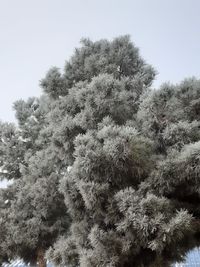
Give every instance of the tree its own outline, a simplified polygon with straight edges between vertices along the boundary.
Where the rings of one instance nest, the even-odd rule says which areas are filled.
[[[56,158],[49,145],[46,117],[48,110],[48,99],[44,97],[38,98],[29,98],[26,102],[22,100],[18,101],[14,104],[18,121],[18,127],[8,124],[2,124],[1,131],[1,144],[0,148],[1,154],[1,168],[3,176],[14,181],[7,189],[1,189],[1,198],[2,204],[1,209],[2,217],[1,230],[5,232],[1,239],[1,250],[3,253],[3,260],[14,259],[18,257],[22,258],[26,262],[37,262],[40,267],[46,266],[45,253],[49,246],[53,244],[58,235],[67,230],[69,223],[69,217],[67,214],[67,210],[64,204],[63,197],[58,191],[59,180],[60,178],[59,174],[60,170]]]
[[[150,138],[156,145],[158,156],[156,167],[145,182],[141,185],[140,190],[144,192],[151,192],[159,196],[163,196],[169,199],[177,209],[179,208],[186,209],[193,217],[192,223],[193,227],[193,234],[190,235],[186,242],[183,241],[180,253],[176,253],[177,260],[181,259],[181,255],[188,250],[200,244],[200,240],[199,236],[200,230],[199,218],[200,220],[199,203],[200,199],[199,190],[200,186],[199,181],[199,167],[200,145],[200,118],[199,114],[200,85],[200,81],[194,78],[190,78],[174,86],[165,83],[159,90],[150,92],[142,97],[140,107],[137,115],[141,130],[143,135]]]
[[[128,267],[133,266],[142,267],[169,266],[173,260],[181,260],[188,249],[198,244],[199,226],[199,149],[200,136],[199,125],[200,81],[191,78],[178,85],[164,84],[160,89],[155,91],[150,88],[155,76],[155,70],[141,58],[139,51],[130,40],[129,36],[121,36],[112,41],[102,40],[95,42],[86,39],[82,40],[82,46],[76,49],[74,54],[66,64],[63,73],[56,67],[51,68],[40,82],[44,92],[42,97],[38,99],[31,98],[27,101],[18,101],[15,105],[18,128],[12,125],[2,124],[0,149],[1,157],[1,172],[15,181],[7,190],[3,191],[0,197],[2,219],[0,225],[6,234],[2,235],[1,252],[1,259],[18,256],[28,261],[38,261],[41,267],[45,265],[44,254],[47,250],[46,257],[59,266],[84,267]]]
[[[143,118],[149,114],[145,108],[145,104],[142,100],[144,95],[153,94],[149,89],[155,75],[153,68],[146,64],[140,56],[138,51],[127,36],[115,38],[112,42],[104,40],[93,42],[85,39],[81,48],[77,49],[69,62],[67,62],[63,75],[57,68],[52,68],[41,82],[44,91],[52,101],[52,109],[48,126],[52,129],[52,144],[60,157],[61,161],[66,163],[65,174],[59,187],[64,196],[66,205],[72,219],[69,235],[63,235],[48,252],[48,256],[59,266],[79,266],[83,267],[102,266],[149,266],[156,263],[169,262],[176,257],[171,252],[190,234],[192,217],[186,210],[176,206],[171,199],[153,190],[149,185],[150,176],[156,168],[158,161],[166,155],[165,147],[160,149],[161,140],[156,138],[158,133],[162,128],[162,117],[158,121],[158,131],[154,133],[148,129]],[[163,100],[158,97],[158,102]],[[194,123],[191,127],[197,127]],[[164,108],[163,104],[159,105]]]

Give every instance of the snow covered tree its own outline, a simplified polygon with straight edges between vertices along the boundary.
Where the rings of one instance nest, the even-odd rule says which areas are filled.
[[[41,98],[31,98],[26,101],[17,101],[14,105],[18,122],[18,128],[11,124],[2,124],[0,132],[0,175],[13,180],[13,184],[1,192],[0,197],[1,213],[0,230],[3,234],[0,238],[0,259],[4,260],[18,256],[29,262],[38,262],[39,266],[45,266],[44,253],[57,266],[86,267],[143,267],[170,266],[171,261],[181,259],[188,248],[198,244],[199,224],[199,173],[200,133],[199,129],[200,101],[200,82],[195,79],[186,80],[179,85],[164,84],[159,90],[155,91],[150,89],[155,76],[155,70],[141,58],[139,51],[130,40],[129,36],[121,36],[112,41],[102,40],[95,42],[86,39],[82,39],[82,46],[76,49],[74,54],[66,64],[63,73],[56,67],[51,68],[41,83],[44,92]]]
[[[49,141],[47,128],[46,115],[48,111],[48,98],[43,97],[39,98],[31,98],[26,101],[21,100],[16,102],[14,105],[18,122],[17,128],[9,124],[1,124],[1,145],[0,143],[2,176],[14,181],[7,189],[1,189],[1,200],[2,204],[0,209],[2,214],[0,226],[4,234],[1,238],[1,250],[3,253],[3,260],[8,260],[20,257],[26,262],[37,262],[40,267],[46,266],[45,253],[49,246],[53,244],[57,236],[67,231],[69,223],[69,218],[66,207],[64,204],[63,196],[59,193],[58,189],[60,177],[60,168],[55,155],[52,151]]]
[[[176,86],[169,84],[163,84],[159,90],[152,90],[143,95],[141,99],[140,109],[139,110],[137,116],[140,128],[143,134],[156,141],[157,148],[161,154],[166,153],[168,149],[178,145],[180,149],[184,144],[197,141],[199,140],[199,135],[200,105],[199,101],[200,97],[200,81],[194,78],[184,80],[184,81]]]
[[[189,213],[193,215],[193,232],[183,245],[180,255],[183,251],[196,246],[200,245],[200,223],[199,225],[200,215],[199,205],[200,197],[199,163],[200,155],[200,80],[193,78],[185,80],[176,86],[165,84],[158,90],[149,92],[141,98],[141,104],[137,115],[141,131],[143,135],[150,138],[156,145],[158,155],[158,159],[155,168],[148,178],[140,187],[141,191],[146,192],[151,192],[159,196],[163,196],[169,199],[177,209],[182,208],[187,209]],[[178,252],[176,256],[178,257]]]
[[[110,267],[148,266],[169,261],[174,257],[171,252],[185,239],[190,232],[192,217],[185,209],[175,207],[170,198],[165,197],[149,187],[149,191],[143,189],[149,186],[149,178],[156,168],[161,151],[165,151],[159,148],[157,139],[152,137],[158,133],[151,132],[144,126],[147,132],[141,133],[144,124],[140,122],[137,114],[141,100],[141,95],[149,95],[149,88],[155,76],[155,71],[140,57],[138,49],[133,45],[128,36],[124,36],[115,39],[111,42],[104,40],[93,42],[89,40],[83,40],[82,47],[78,48],[66,66],[62,75],[57,68],[52,68],[41,82],[44,91],[50,98],[52,103],[49,118],[49,126],[52,132],[52,145],[60,158],[66,165],[63,169],[65,173],[60,186],[60,191],[64,194],[65,202],[72,219],[69,235],[62,235],[55,244],[48,252],[48,256],[59,266],[70,266],[91,267],[95,266]],[[163,127],[159,120],[159,127]],[[198,127],[194,123],[191,127]]]

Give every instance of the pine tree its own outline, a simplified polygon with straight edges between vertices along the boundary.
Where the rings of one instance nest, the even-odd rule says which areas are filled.
[[[158,159],[155,168],[148,178],[140,187],[141,192],[151,192],[159,196],[163,196],[169,199],[177,209],[186,209],[193,217],[192,221],[193,229],[193,233],[187,238],[187,242],[182,242],[182,247],[179,249],[180,253],[169,252],[179,261],[186,251],[200,244],[200,240],[199,236],[200,230],[200,226],[199,222],[200,216],[199,204],[200,198],[199,190],[200,186],[199,179],[200,175],[199,170],[200,146],[200,80],[193,78],[185,80],[175,86],[168,84],[164,84],[159,90],[153,91],[142,96],[141,100],[141,104],[137,115],[141,131],[143,135],[150,138],[156,145]]]
[[[60,187],[72,220],[70,231],[67,235],[63,235],[48,252],[48,256],[59,266],[70,266],[91,267],[95,266],[110,267],[148,266],[152,263],[169,262],[176,257],[169,253],[190,234],[192,216],[182,207],[177,208],[171,199],[153,190],[149,185],[150,174],[154,172],[159,158],[166,155],[165,147],[160,147],[162,143],[158,137],[159,129],[155,133],[150,131],[142,118],[148,115],[144,107],[146,102],[140,105],[143,95],[154,94],[149,90],[156,72],[140,57],[138,49],[133,45],[128,36],[115,38],[112,42],[105,40],[94,42],[84,39],[81,47],[77,49],[69,62],[68,61],[62,75],[57,68],[52,68],[41,82],[44,91],[50,98],[52,102],[52,108],[49,126],[52,130],[52,144],[60,159],[66,166]],[[164,128],[161,116],[156,127]],[[138,111],[146,114],[139,116]],[[198,127],[194,123],[191,127]],[[158,102],[163,99],[158,97]],[[146,131],[142,132],[143,126]],[[160,106],[164,109],[162,102]]]
[[[56,158],[49,145],[48,130],[48,123],[46,120],[46,115],[48,111],[48,99],[44,97],[39,98],[31,98],[26,101],[20,100],[15,103],[14,106],[18,123],[17,127],[10,124],[1,124],[1,144],[0,148],[1,154],[1,165],[2,175],[8,179],[12,179],[13,183],[6,189],[1,189],[1,202],[3,203],[1,207],[2,218],[1,229],[5,234],[1,237],[1,250],[3,253],[3,260],[8,260],[20,257],[26,262],[37,262],[40,267],[46,267],[45,251],[53,244],[58,235],[67,230],[69,223],[69,219],[62,195],[58,191],[60,166],[56,162]]]
[[[143,267],[170,266],[172,261],[182,259],[188,249],[199,243],[199,177],[200,133],[199,129],[200,101],[200,80],[189,79],[178,85],[164,84],[158,91],[150,88],[155,76],[155,70],[142,59],[138,50],[126,35],[110,41],[104,40],[94,42],[83,38],[81,47],[76,49],[74,54],[66,64],[63,73],[56,67],[51,68],[41,83],[43,94],[41,98],[31,98],[27,101],[19,100],[14,105],[18,122],[17,128],[11,124],[1,124],[0,155],[0,176],[13,180],[13,184],[1,192],[0,198],[1,210],[0,230],[3,234],[0,238],[0,259],[4,260],[18,256],[27,261],[38,261],[40,267],[45,266],[44,253],[56,266],[87,267]]]

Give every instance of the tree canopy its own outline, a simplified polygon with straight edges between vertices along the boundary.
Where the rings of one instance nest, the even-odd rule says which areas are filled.
[[[188,249],[199,244],[199,232],[200,168],[200,81],[194,78],[188,79],[177,85],[164,84],[157,90],[151,89],[156,71],[142,59],[138,49],[131,41],[129,36],[121,36],[112,41],[102,40],[94,42],[83,38],[81,47],[77,48],[62,72],[56,66],[50,69],[40,83],[44,94],[39,98],[31,98],[26,101],[20,100],[14,104],[18,125],[2,123],[0,129],[0,156],[1,176],[14,181],[7,189],[1,190],[0,201],[0,231],[1,235],[0,256],[3,261],[18,257],[30,262],[38,262],[40,266],[45,266],[44,255],[57,266],[86,267],[115,267],[170,266],[172,261],[181,260]]]
[[[58,192],[60,167],[56,162],[50,145],[48,136],[44,136],[42,133],[46,126],[45,117],[48,110],[48,100],[43,97],[41,99],[31,98],[26,101],[17,101],[14,105],[18,122],[17,128],[11,124],[6,123],[1,125],[1,138],[0,151],[2,156],[1,163],[2,176],[12,180],[14,182],[6,189],[2,189],[1,199],[2,203],[1,209],[2,215],[2,230],[4,234],[1,238],[1,249],[3,252],[3,259],[12,259],[20,257],[26,262],[40,262],[40,266],[45,265],[44,256],[46,249],[55,241],[59,234],[66,231],[70,220],[64,203],[63,196]]]

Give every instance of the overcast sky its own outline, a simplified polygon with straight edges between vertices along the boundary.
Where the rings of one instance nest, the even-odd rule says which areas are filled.
[[[155,88],[165,81],[178,82],[186,77],[195,75],[199,78],[200,66],[200,0],[195,0],[0,0],[0,120],[7,121],[14,121],[14,115],[12,108],[12,103],[19,98],[25,99],[29,96],[38,96],[41,92],[39,81],[50,67],[54,65],[63,68],[66,59],[70,57],[75,47],[79,46],[79,42],[82,37],[89,37],[93,40],[104,38],[111,39],[122,34],[130,34],[133,42],[139,47],[142,55],[148,63],[152,64],[158,72],[157,79],[154,84]]]

